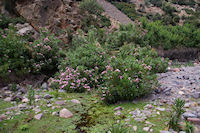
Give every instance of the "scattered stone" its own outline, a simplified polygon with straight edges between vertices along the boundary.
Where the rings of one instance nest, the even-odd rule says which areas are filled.
[[[52,107],[52,104],[47,104],[48,109],[49,108]]]
[[[27,104],[19,104],[18,107],[20,110],[20,111],[27,110],[28,109]]]
[[[63,118],[69,118],[73,117],[73,115],[69,110],[64,108],[65,109],[62,109],[59,113],[60,117]]]
[[[137,129],[137,126],[133,126],[133,129],[136,133]]]
[[[142,117],[144,118],[134,118],[135,121],[139,122],[143,122],[146,118]]]
[[[114,115],[120,116],[122,114],[120,110],[119,110],[113,114],[116,114]]]
[[[191,104],[192,103],[185,103],[184,107],[187,108],[189,108]]]
[[[193,93],[191,96],[196,99],[200,98],[200,93]]]
[[[46,99],[50,99],[54,97],[48,94],[47,93],[44,97]]]
[[[195,124],[196,124],[200,125],[200,119],[198,118],[187,118],[187,120]]]
[[[27,98],[25,98],[21,101],[24,103],[28,103],[29,101],[29,99]]]
[[[39,120],[43,117],[43,113],[41,113],[34,116],[35,119]]]
[[[3,100],[6,102],[10,102],[12,98],[10,97],[8,97]]]
[[[148,132],[150,129],[150,127],[144,127],[143,130],[144,131]]]
[[[151,109],[153,108],[153,105],[152,104],[148,104],[144,106],[144,108]]]
[[[165,108],[163,108],[157,107],[156,109],[160,111],[165,111]]]
[[[52,116],[59,116],[59,112],[54,112],[53,111]]]
[[[196,118],[198,117],[194,114],[189,112],[185,112],[183,115],[183,116],[185,119],[190,118]]]
[[[59,89],[58,92],[61,93],[65,93],[65,90],[61,89]]]
[[[80,101],[76,99],[72,99],[71,102],[77,104],[81,104],[81,102]]]
[[[185,94],[183,91],[179,91],[178,94],[182,95]]]
[[[124,109],[120,106],[118,107],[117,107],[113,110],[116,111]]]
[[[173,72],[180,72],[180,69],[179,68],[175,68],[174,67]]]
[[[55,104],[60,105],[64,105],[65,103],[65,101],[55,101]]]
[[[46,89],[47,91],[48,87],[48,86],[46,82],[44,83],[43,83],[41,87],[42,89]]]
[[[42,111],[38,108],[34,108],[33,111],[35,111],[36,115],[37,114]]]

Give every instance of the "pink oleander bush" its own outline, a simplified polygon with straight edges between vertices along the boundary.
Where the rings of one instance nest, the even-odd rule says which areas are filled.
[[[136,59],[134,56],[128,55],[124,58],[123,58],[119,55],[115,56],[117,57],[112,57],[110,61],[110,63],[107,67],[107,68],[102,74],[103,78],[105,81],[100,90],[100,93],[102,97],[102,100],[106,102],[107,103],[115,103],[118,101],[129,101],[135,99],[135,98],[143,96],[151,92],[153,88],[155,88],[157,85],[156,79],[156,75],[151,73],[151,66],[149,66],[141,61]]]
[[[53,35],[55,34],[50,34],[50,32],[43,30],[41,30],[41,37],[37,40],[36,40],[32,43],[30,43],[31,51],[32,60],[31,58],[32,66],[32,71],[33,73],[46,72],[56,69],[57,69],[59,58],[60,57],[59,52],[59,44],[62,42]]]
[[[100,79],[102,78],[95,74],[95,70],[96,72],[97,70],[98,69],[94,70],[95,69],[89,70],[82,70],[78,69],[78,67],[75,69],[68,67],[67,67],[60,72],[57,80],[54,80],[54,84],[57,84],[59,87],[59,89],[64,89],[68,91],[66,92],[86,92],[84,91],[90,92],[96,88],[100,86],[98,84]]]

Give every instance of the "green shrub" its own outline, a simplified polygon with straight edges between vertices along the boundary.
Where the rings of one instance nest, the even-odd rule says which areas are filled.
[[[147,30],[147,32],[144,37],[144,40],[148,42],[148,44],[149,44],[154,47],[160,47],[160,46],[165,49],[170,49],[180,47],[199,47],[200,41],[199,37],[200,35],[200,30],[194,26],[190,24],[186,24],[182,26],[168,26],[164,25],[159,21],[154,22],[150,22],[150,23],[145,20],[142,21],[143,27],[143,28]]]
[[[31,105],[35,104],[35,91],[31,85],[29,85],[27,86],[28,90],[28,95],[29,105]]]
[[[125,44],[132,43],[138,44],[142,44],[146,42],[143,41],[143,34],[142,30],[137,27],[132,25],[133,24],[128,24],[130,25],[121,25],[119,29],[119,30],[112,32],[109,33],[107,37],[107,39],[105,44],[108,49],[117,49]]]
[[[163,3],[163,0],[149,0],[151,4],[155,5],[153,6],[161,7]]]
[[[142,61],[140,62],[146,64],[146,67],[149,66],[151,67],[149,68],[151,73],[158,73],[165,72],[167,69],[169,62],[169,60],[158,56],[157,52],[153,49],[148,46],[144,47],[137,47],[133,45],[127,45],[123,46],[120,50],[120,51],[119,55],[124,58],[128,55],[134,56],[136,59]]]
[[[181,5],[185,5],[192,6],[192,8],[195,4],[196,3],[195,0],[172,0],[172,3]]]
[[[130,101],[138,97],[144,96],[145,95],[152,91],[152,90],[157,84],[156,79],[156,75],[151,72],[151,66],[145,64],[143,60],[141,59],[137,59],[137,49],[134,49],[134,55],[128,52],[124,52],[124,50],[120,51],[116,56],[112,57],[111,58],[109,62],[110,64],[106,66],[106,70],[102,72],[102,75],[105,81],[101,88],[100,92],[102,95],[102,100],[103,100],[108,103],[115,103],[118,101],[122,101],[126,100]]]
[[[96,15],[100,15],[104,10],[103,11],[103,7],[100,6],[96,1],[97,0],[84,0],[80,2],[80,8],[82,12],[85,12],[86,11],[90,14]]]
[[[111,25],[110,20],[110,19],[106,18],[108,17],[102,15],[103,10],[104,11],[103,7],[96,2],[96,0],[84,0],[80,2],[81,15],[82,13],[84,17],[82,19],[82,29],[87,32],[90,28],[90,26],[93,26],[97,28],[108,27]]]
[[[185,130],[186,133],[194,133],[194,125],[187,121],[186,120],[186,125],[184,130]]]
[[[135,20],[139,17],[137,16],[141,16],[136,12],[135,7],[135,5],[133,3],[119,2],[112,2],[113,6],[114,5],[125,14],[130,18],[130,19]]]
[[[8,28],[10,23],[15,24],[20,23],[24,24],[22,23],[25,23],[25,19],[21,17],[14,18],[10,18],[10,17],[4,15],[0,15],[0,28],[5,29],[3,28]]]
[[[180,129],[180,127],[179,123],[181,119],[181,116],[185,111],[183,108],[185,104],[185,101],[178,98],[177,100],[176,98],[174,105],[172,107],[173,110],[171,118],[169,122],[169,128],[170,128],[176,131],[180,131],[179,127]]]
[[[32,57],[31,61],[32,65],[32,72],[35,73],[42,72],[47,73],[50,71],[57,69],[57,68],[59,61],[59,56],[60,58],[59,51],[59,45],[61,41],[54,36],[54,34],[50,34],[50,32],[46,31],[40,31],[41,35],[39,39],[34,41],[30,46],[31,46],[31,53]]]
[[[4,76],[4,77],[10,73],[12,72],[18,74],[16,75],[21,75],[29,72],[30,68],[29,67],[29,52],[27,48],[28,46],[26,39],[22,36],[17,35],[16,32],[15,28],[12,26],[10,26],[9,29],[1,32],[2,34],[0,37],[0,69],[1,77]]]

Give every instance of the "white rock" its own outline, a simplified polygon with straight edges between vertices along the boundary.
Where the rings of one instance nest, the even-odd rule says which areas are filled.
[[[150,127],[144,127],[143,130],[148,132],[150,129]]]
[[[41,113],[34,116],[34,118],[38,120],[40,120],[42,118],[43,114],[44,113]]]
[[[4,101],[9,102],[11,101],[11,97],[8,97],[4,99]]]
[[[71,102],[77,104],[81,104],[81,102],[80,101],[76,99],[72,99]]]
[[[26,103],[30,100],[28,98],[24,98],[22,101],[24,103]]]
[[[64,109],[61,110],[59,114],[60,117],[63,118],[69,118],[73,117],[73,115],[69,110],[64,108]]]
[[[156,109],[160,111],[165,111],[165,108],[157,107]]]

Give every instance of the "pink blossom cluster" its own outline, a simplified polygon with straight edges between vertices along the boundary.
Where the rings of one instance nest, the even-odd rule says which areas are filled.
[[[84,90],[91,91],[93,88],[94,90],[96,86],[93,85],[93,83],[99,84],[98,83],[99,76],[94,76],[93,71],[94,73],[94,69],[90,70],[85,70],[80,72],[78,69],[79,68],[75,69],[68,67],[66,67],[65,70],[60,73],[58,80],[53,81],[57,83],[58,83],[60,89],[64,89],[78,91]]]

